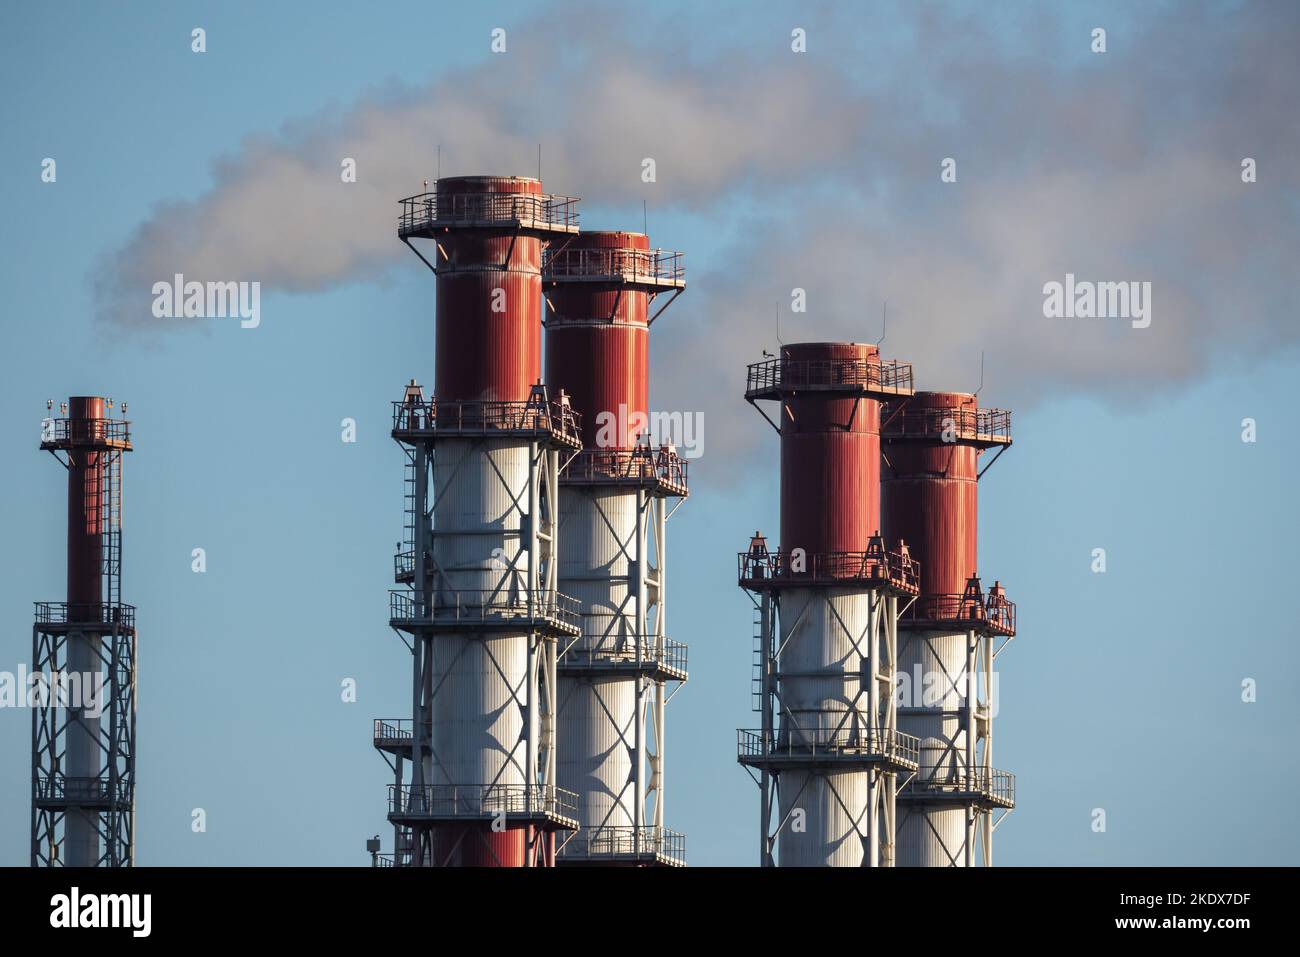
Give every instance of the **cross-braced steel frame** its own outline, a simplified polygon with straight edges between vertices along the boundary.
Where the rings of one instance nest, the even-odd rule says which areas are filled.
[[[898,659],[898,595],[885,586],[862,588],[870,603],[867,623],[860,632],[850,629],[831,603],[831,594],[844,595],[846,588],[808,589],[814,593],[795,616],[782,615],[782,600],[790,588],[773,587],[757,590],[752,582],[745,586],[758,611],[759,706],[761,729],[739,732],[738,759],[760,788],[760,865],[768,868],[778,864],[778,841],[791,824],[792,812],[781,813],[783,795],[792,810],[811,780],[820,779],[851,824],[852,836],[861,842],[861,866],[894,866],[896,794],[916,770],[916,740],[897,731],[895,684]],[[860,670],[841,673],[847,698],[842,711],[829,712],[816,726],[804,726],[784,700],[782,682],[811,675],[783,669],[783,653],[804,623],[815,602],[823,603],[861,662]],[[865,775],[867,796],[865,810],[854,810],[835,783],[838,774]],[[804,784],[792,794],[782,795],[783,773],[799,772]]]
[[[94,835],[95,858],[71,863],[102,867],[133,866],[135,821],[136,648],[135,607],[121,603],[121,490],[123,453],[131,448],[125,420],[78,420],[74,428],[61,418],[41,445],[70,469],[80,456],[97,456],[103,563],[103,601],[98,603],[37,602],[33,636],[32,670],[39,683],[32,688],[31,815],[30,862],[34,868],[68,865],[68,821],[75,816],[79,830]],[[69,744],[75,737],[82,768],[69,767]]]
[[[630,758],[631,773],[620,786],[604,819],[567,837],[558,855],[561,863],[646,863],[673,866],[684,865],[684,836],[665,828],[665,707],[687,679],[687,646],[666,638],[666,521],[685,500],[685,486],[657,481],[653,476],[625,480],[561,477],[562,494],[583,496],[617,543],[618,551],[628,568],[626,595],[607,618],[610,624],[603,634],[593,635],[584,627],[584,635],[568,639],[559,661],[560,674],[589,683],[597,676],[633,682],[635,706],[629,722],[619,717],[600,694],[600,684],[593,684],[603,717]],[[635,522],[630,538],[620,534],[614,519],[594,491],[611,489],[634,500]],[[633,821],[631,828],[607,823],[618,809]],[[599,578],[610,573],[593,569],[589,574]],[[632,622],[630,632],[615,623]]]
[[[904,721],[911,715],[957,719],[961,731],[932,762],[943,770],[921,768],[899,795],[900,826],[913,816],[920,818],[948,859],[948,866],[992,866],[992,835],[1015,806],[1014,776],[992,765],[993,719],[995,711],[994,661],[1015,635],[1003,629],[967,622],[955,622],[945,631],[937,621],[919,625],[903,621],[899,631],[900,651],[906,659],[917,644],[929,646],[933,660],[943,661],[935,644],[960,632],[964,637],[963,670],[954,675],[945,666],[937,676],[939,687],[924,692],[934,701],[917,703],[915,696],[922,692],[912,684],[912,702],[899,709]],[[962,847],[951,848],[926,814],[927,809],[952,809],[960,806],[965,816]]]
[[[393,772],[388,817],[394,828],[394,862],[401,866],[442,866],[454,860],[465,841],[479,841],[493,855],[488,833],[505,828],[526,830],[526,866],[550,863],[553,832],[573,829],[572,797],[555,786],[555,729],[558,640],[578,633],[575,608],[557,591],[555,553],[559,472],[581,443],[567,411],[550,402],[543,386],[536,387],[524,413],[504,416],[491,409],[438,424],[435,402],[426,403],[414,383],[395,407],[393,436],[407,456],[405,550],[398,552],[394,578],[405,587],[391,595],[390,624],[412,653],[412,720],[397,738],[381,739],[378,721],[375,745],[389,759]],[[449,636],[482,640],[502,634],[527,636],[527,667],[520,680],[513,680],[487,644],[483,647],[519,716],[520,731],[493,781],[437,783],[427,780],[426,765],[451,778],[432,739],[432,705],[448,677],[446,672],[435,681],[433,644]],[[504,563],[492,594],[475,594],[469,607],[456,600],[455,584],[436,562],[434,540],[441,532],[434,527],[439,485],[446,491],[450,477],[439,474],[438,446],[450,440],[484,450],[515,444],[528,448],[527,480],[517,489],[499,469],[493,473],[506,492],[519,528],[512,554],[498,553],[494,560]],[[525,782],[522,786],[499,780],[508,768],[514,768]],[[434,841],[438,830],[456,834],[452,841]]]

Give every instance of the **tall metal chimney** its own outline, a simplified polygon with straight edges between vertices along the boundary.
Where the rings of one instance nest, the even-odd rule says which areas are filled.
[[[389,622],[413,650],[412,719],[377,719],[374,744],[394,765],[388,816],[395,829],[393,864],[405,865],[549,866],[555,862],[555,833],[576,828],[576,796],[557,787],[555,736],[557,643],[580,635],[577,601],[558,592],[555,554],[559,474],[563,460],[582,447],[577,415],[541,385],[541,260],[545,244],[578,233],[575,199],[544,194],[533,178],[476,176],[439,179],[433,191],[403,199],[399,236],[437,275],[436,394],[427,398],[414,380],[394,407],[392,435],[407,454],[405,537],[397,553]],[[431,241],[431,261],[412,241]]]
[[[591,231],[546,252],[543,275],[548,300],[546,383],[566,393],[584,421],[584,449],[561,474],[559,588],[579,600],[583,634],[559,658],[558,785],[577,793],[580,830],[566,841],[557,860],[562,864],[682,865],[685,859],[685,836],[665,828],[664,725],[667,687],[686,681],[686,646],[665,636],[666,582],[665,520],[687,495],[687,468],[670,444],[652,448],[648,431],[648,336],[650,324],[685,287],[680,254],[651,248],[644,233]],[[651,314],[656,298],[671,293]]]
[[[33,673],[43,676],[44,693],[37,696],[33,707],[31,866],[126,867],[134,863],[135,718],[136,662],[135,607],[121,603],[122,454],[132,450],[128,421],[109,417],[113,401],[99,397],[72,397],[44,420],[40,448],[49,451],[66,468],[68,480],[67,601],[37,603],[33,636]]]
[[[739,557],[739,581],[755,603],[755,696],[762,727],[738,732],[738,759],[761,786],[760,859],[763,866],[892,866],[894,862],[894,813],[899,777],[917,769],[919,741],[897,730],[894,689],[898,661],[896,627],[900,601],[918,593],[917,568],[904,549],[887,551],[879,534],[880,403],[912,394],[911,365],[881,360],[876,347],[853,343],[806,343],[782,347],[780,357],[748,366],[746,400],[778,402],[777,421],[762,412],[781,436],[781,541],[774,551],[759,533]]]
[[[905,539],[923,569],[920,594],[898,623],[902,679],[899,728],[921,739],[919,770],[899,795],[898,864],[909,866],[973,866],[978,857],[986,867],[992,863],[992,832],[1015,804],[1013,774],[992,767],[992,723],[997,689],[993,672],[994,658],[1015,633],[1015,608],[997,583],[985,594],[977,575],[978,481],[992,462],[979,469],[979,458],[986,450],[997,449],[994,460],[1011,444],[1009,411],[979,408],[975,395],[951,392],[922,392],[887,405],[883,430],[883,525],[887,541]]]

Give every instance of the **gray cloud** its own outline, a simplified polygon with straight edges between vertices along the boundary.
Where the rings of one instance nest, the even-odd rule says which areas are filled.
[[[1294,90],[1300,89],[1300,9],[1293,4],[1184,4],[1103,8],[1111,52],[1087,54],[1087,26],[1040,5],[988,17],[909,3],[895,8],[910,28],[877,34],[859,12],[808,15],[809,54],[786,53],[787,24],[769,15],[764,44],[710,35],[709,51],[692,54],[689,22],[635,22],[599,11],[561,24],[515,29],[510,53],[421,88],[374,95],[343,114],[307,119],[243,145],[217,164],[214,187],[201,197],[160,206],[103,264],[96,277],[103,318],[128,324],[148,321],[149,285],[178,271],[193,279],[260,279],[269,291],[312,292],[381,275],[403,252],[394,235],[396,200],[432,177],[434,145],[443,143],[443,172],[527,172],[545,143],[545,187],[611,206],[640,204],[640,158],[659,163],[655,201],[737,238],[709,263],[691,268],[692,287],[655,333],[656,395],[705,412],[709,455],[743,454],[764,436],[752,421],[735,430],[744,362],[776,344],[774,306],[782,303],[784,339],[877,339],[881,300],[891,302],[885,353],[914,361],[921,388],[974,388],[982,349],[987,353],[987,399],[1023,408],[1050,395],[1092,394],[1129,402],[1297,343],[1293,280],[1300,230]],[[1070,271],[1082,279],[1152,281],[1155,318],[1144,331],[1113,320],[1049,320],[1042,317],[1042,285]],[[338,164],[347,155],[358,161],[359,183],[341,185]],[[958,183],[940,184],[939,162],[948,155],[958,160]],[[1249,155],[1259,162],[1260,182],[1242,184],[1239,161]],[[809,313],[789,314],[790,289],[808,289]]]

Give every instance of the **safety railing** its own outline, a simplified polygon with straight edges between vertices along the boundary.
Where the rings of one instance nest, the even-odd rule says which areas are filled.
[[[129,421],[121,419],[96,418],[92,419],[76,418],[45,419],[42,426],[41,446],[87,445],[114,448],[130,448]]]
[[[584,642],[568,649],[561,660],[562,666],[617,667],[638,662],[638,653],[634,639],[611,636],[592,643]],[[662,667],[670,671],[687,672],[688,651],[687,644],[663,637],[661,647],[650,644],[640,650],[640,661],[645,665]]]
[[[912,364],[895,360],[853,358],[808,360],[773,358],[748,365],[746,395],[788,390],[819,388],[882,392],[892,394],[911,394],[913,390]]]
[[[565,404],[532,400],[512,401],[463,401],[426,399],[393,401],[392,430],[395,434],[442,433],[462,433],[478,435],[495,431],[536,435],[550,434],[580,444],[581,415]]]
[[[135,606],[123,604],[93,603],[35,602],[35,620],[37,625],[95,625],[109,628],[116,626],[125,629],[135,628]]]
[[[515,619],[532,620],[544,619],[558,622],[578,631],[580,627],[580,602],[575,598],[551,589],[519,589],[506,586],[501,589],[455,590],[440,589],[434,592],[431,613],[426,616],[416,602],[414,592],[409,590],[390,590],[390,622],[446,624],[508,624]]]
[[[1016,625],[1016,608],[1015,603],[991,593],[986,596],[954,593],[923,595],[910,605],[901,617],[903,622],[951,622],[959,624],[973,624],[1007,634],[1014,634]]]
[[[373,739],[377,742],[382,741],[410,741],[413,737],[413,724],[412,719],[374,719]]]
[[[738,729],[738,756],[741,760],[771,757],[800,757],[861,755],[879,755],[904,764],[917,764],[919,760],[920,738],[898,731],[868,728],[848,728],[842,729],[819,727],[806,728],[787,726],[773,735],[757,729]]]
[[[396,580],[404,580],[412,577],[415,570],[415,552],[411,550],[399,552],[394,556],[394,576]]]
[[[958,767],[928,770],[917,774],[908,785],[907,789],[910,793],[928,796],[940,793],[978,794],[1000,803],[1013,805],[1015,801],[1015,775],[1011,772],[980,767],[970,770]]]
[[[584,827],[567,840],[556,856],[562,859],[581,859],[605,857],[657,856],[684,862],[686,849],[685,835],[667,828],[650,825],[639,826],[606,826]]]
[[[644,445],[631,449],[586,449],[570,460],[561,479],[568,482],[632,481],[655,482],[683,491],[688,490],[688,462],[668,447],[653,448]]]
[[[738,553],[739,583],[744,588],[758,589],[779,585],[845,584],[859,582],[886,583],[905,592],[916,593],[919,589],[919,566],[916,561],[898,551],[886,550],[879,539],[875,539],[866,551],[818,553],[751,551]]]
[[[684,285],[684,270],[681,252],[660,249],[644,250],[617,248],[560,248],[544,252],[542,272],[544,280],[577,280],[618,282],[636,284],[676,286]]]
[[[481,817],[499,814],[544,814],[566,818],[575,818],[577,811],[578,794],[553,786],[518,784],[466,784],[462,785],[388,785],[388,814],[401,816],[458,817]]]
[[[72,777],[57,775],[39,775],[33,779],[33,799],[42,802],[64,802],[70,804],[99,805],[130,802],[130,788],[120,780],[116,784],[107,778],[91,777]]]
[[[881,426],[882,435],[888,438],[931,438],[945,442],[968,441],[1003,444],[1010,442],[1011,413],[1007,410],[995,409],[912,408],[905,405],[901,410],[889,412]]]
[[[454,193],[442,194],[436,190],[401,199],[402,210],[399,220],[399,236],[420,235],[436,229],[452,227],[509,227],[569,232],[578,232],[577,198],[550,194],[511,192]]]

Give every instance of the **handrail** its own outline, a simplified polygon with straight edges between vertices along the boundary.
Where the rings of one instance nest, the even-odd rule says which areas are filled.
[[[580,279],[607,279],[631,283],[668,284],[684,284],[684,270],[681,252],[659,249],[647,250],[620,248],[579,248],[563,247],[544,250],[542,272],[544,280]]]
[[[576,817],[578,797],[576,793],[549,785],[503,784],[427,785],[389,785],[389,814],[478,817],[500,813],[545,813],[571,818]]]
[[[685,490],[688,486],[688,463],[671,448],[664,446],[657,449],[645,445],[629,449],[586,449],[579,453],[570,461],[562,475],[562,480],[577,481],[626,480],[655,481]]]
[[[763,587],[775,584],[808,585],[831,582],[886,581],[907,591],[918,591],[920,570],[915,560],[897,550],[886,550],[877,537],[865,552],[833,552],[796,555],[787,551],[748,551],[738,553],[739,582],[742,587]]]
[[[849,728],[841,729],[814,727],[805,728],[786,726],[773,735],[759,729],[737,729],[738,757],[799,756],[826,755],[858,753],[883,755],[914,764],[919,762],[920,741],[918,737],[900,731],[870,728]]]
[[[46,421],[53,426],[51,431],[43,433],[42,446],[60,445],[70,443],[112,446],[117,447],[130,447],[129,421],[122,419],[98,418],[54,418]]]
[[[901,410],[889,412],[881,429],[882,436],[888,439],[905,438],[936,438],[947,442],[964,441],[1010,442],[1011,411],[1002,409],[914,408],[904,406]]]
[[[908,785],[911,790],[917,792],[935,792],[952,791],[983,794],[997,800],[1014,803],[1015,797],[1015,775],[1007,771],[979,767],[969,770],[962,767],[952,767],[944,770],[932,769],[918,773]]]
[[[667,828],[652,825],[622,826],[601,825],[582,828],[567,840],[557,856],[561,858],[578,858],[642,854],[661,856],[676,860],[685,861],[685,835]]]
[[[552,589],[529,589],[504,586],[499,589],[465,589],[459,590],[437,589],[432,593],[433,603],[431,616],[425,616],[417,605],[414,592],[410,590],[390,590],[390,621],[430,621],[438,623],[483,622],[523,618],[556,620],[575,628],[580,627],[581,607],[579,600]]]
[[[136,606],[118,603],[97,602],[35,602],[35,617],[37,625],[70,625],[93,624],[134,628]]]
[[[862,389],[910,395],[913,390],[912,364],[896,360],[883,360],[878,357],[804,360],[781,357],[750,364],[747,369],[746,394],[771,391],[777,389],[856,387]]]
[[[393,402],[392,428],[393,432],[458,432],[477,433],[496,430],[537,434],[558,434],[580,443],[581,415],[566,404],[555,402],[543,403],[532,399],[508,401],[409,399]]]
[[[93,802],[116,801],[129,801],[132,788],[128,781],[118,780],[114,789],[112,781],[106,777],[75,777],[60,773],[51,775],[42,774],[33,779],[33,799],[46,801],[57,800]]]
[[[605,647],[606,639],[618,639],[618,636],[602,636],[596,644],[576,644],[565,652],[561,660],[562,665],[580,663],[621,663],[635,662],[638,656],[635,639],[626,639],[625,646],[618,648]],[[640,658],[644,663],[660,665],[671,670],[686,672],[688,659],[688,647],[685,643],[664,637],[662,648],[649,643],[641,649]]]
[[[574,232],[578,227],[577,198],[551,194],[511,192],[451,193],[444,195],[435,190],[404,198],[400,201],[402,210],[399,220],[399,236],[411,235],[434,229],[455,226],[508,226],[552,229]]]
[[[991,592],[984,596],[954,593],[921,595],[906,611],[902,617],[902,621],[978,622],[998,630],[1014,634],[1016,625],[1016,604]]]
[[[380,740],[394,739],[399,740],[411,740],[413,736],[413,719],[377,719],[374,722],[373,740]]]

